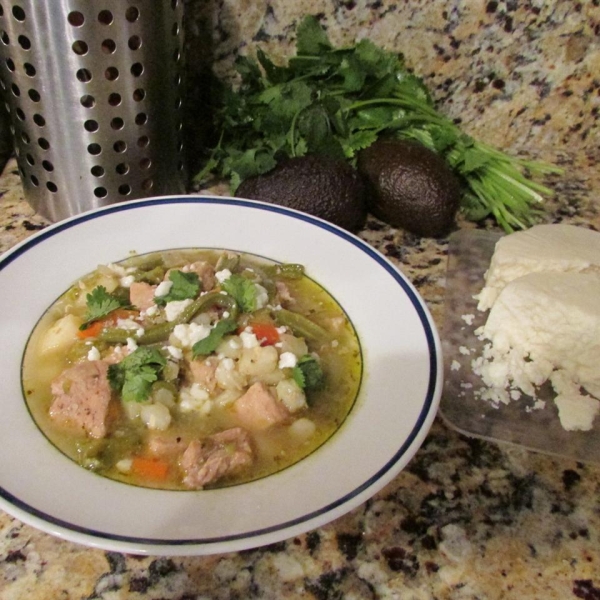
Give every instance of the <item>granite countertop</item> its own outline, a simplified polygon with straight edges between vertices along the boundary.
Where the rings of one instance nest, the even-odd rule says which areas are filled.
[[[317,600],[395,598],[412,600],[539,599],[600,599],[600,467],[462,436],[437,418],[421,449],[403,472],[368,502],[328,525],[272,546],[242,552],[201,557],[133,556],[80,546],[42,533],[0,512],[0,600],[155,599],[184,600],[252,598],[278,599],[313,598]],[[397,3],[390,0],[286,3],[281,0],[222,0],[210,6],[198,0],[185,5],[199,39],[211,27],[216,69],[226,76],[237,53],[251,53],[257,45],[282,56],[291,53],[290,41],[297,20],[305,13],[320,14],[336,45],[364,37],[405,54],[407,63],[427,80],[442,110],[460,121],[467,132],[509,152],[561,164],[566,172],[545,181],[557,192],[545,205],[545,220],[589,226],[600,231],[599,112],[600,100],[600,10],[598,1],[458,2],[438,0]],[[443,324],[447,239],[421,239],[371,218],[360,235],[396,263],[422,294],[438,326]],[[48,224],[26,204],[15,161],[10,160],[0,178],[0,252]],[[461,220],[458,227],[476,227]],[[494,229],[493,222],[476,226]]]

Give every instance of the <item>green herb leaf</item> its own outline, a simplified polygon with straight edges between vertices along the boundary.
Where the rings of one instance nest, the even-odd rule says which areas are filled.
[[[297,31],[297,39],[296,46],[298,55],[317,55],[321,53],[323,49],[330,49],[331,45],[327,35],[316,18],[312,16],[308,16],[299,25]]]
[[[223,319],[216,324],[212,329],[209,335],[205,338],[195,343],[192,348],[193,357],[196,358],[202,355],[208,355],[215,351],[225,335],[234,331],[237,329],[237,322],[233,319]]]
[[[292,376],[296,383],[303,389],[308,391],[322,389],[325,382],[325,376],[320,364],[312,355],[304,355],[298,362],[292,371]]]
[[[128,305],[126,301],[114,294],[109,293],[104,286],[97,286],[86,296],[87,306],[87,311],[84,318],[85,322],[80,326],[80,330],[85,330],[92,322],[100,319],[106,316],[113,311]]]
[[[173,284],[167,294],[162,296],[156,296],[154,300],[157,305],[162,306],[171,301],[178,301],[195,298],[199,294],[201,287],[198,274],[194,272],[185,272],[178,270],[172,270],[169,275],[169,279]]]
[[[160,374],[166,363],[166,359],[157,348],[139,347],[120,362],[109,366],[108,377],[111,388],[120,393],[123,401],[143,402],[149,398],[153,382],[157,381]]]
[[[257,302],[257,290],[253,282],[238,274],[233,274],[221,284],[222,289],[235,299],[242,311],[248,313],[256,310]]]

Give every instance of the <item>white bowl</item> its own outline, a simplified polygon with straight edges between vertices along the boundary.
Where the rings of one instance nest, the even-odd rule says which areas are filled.
[[[412,285],[386,258],[356,236],[311,216],[274,205],[223,197],[187,196],[155,198],[112,206],[73,217],[39,232],[0,257],[0,339],[4,340],[0,366],[3,382],[0,421],[0,507],[20,520],[62,538],[100,548],[138,554],[184,555],[236,551],[283,540],[327,523],[366,501],[404,468],[423,441],[436,414],[442,385],[442,360],[438,334],[426,306]],[[43,435],[30,416],[23,395],[20,375],[24,350],[30,334],[42,314],[76,279],[103,264],[124,259],[133,251],[140,253],[185,247],[222,248],[305,265],[308,274],[327,289],[344,308],[359,335],[365,365],[358,399],[343,425],[322,447],[295,465],[261,480],[228,488],[199,491],[164,491],[141,488],[110,480],[83,469],[61,453]]]

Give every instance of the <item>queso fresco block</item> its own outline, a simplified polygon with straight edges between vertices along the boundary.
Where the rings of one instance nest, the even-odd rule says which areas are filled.
[[[480,307],[491,307],[486,323],[476,333],[484,340],[488,340],[483,355],[473,361],[474,370],[489,388],[480,392],[481,397],[496,404],[507,403],[518,399],[522,392],[535,398],[541,385],[549,381],[553,387],[561,424],[567,430],[590,430],[600,409],[600,264],[600,233],[568,225],[542,225],[525,232],[508,235],[498,242],[486,278],[486,284],[479,296]],[[542,408],[544,403],[539,402],[536,408]]]

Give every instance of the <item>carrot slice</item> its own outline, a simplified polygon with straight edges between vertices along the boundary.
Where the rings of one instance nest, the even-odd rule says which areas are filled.
[[[132,465],[131,472],[143,478],[155,480],[163,480],[167,478],[169,471],[169,464],[165,461],[155,458],[149,458],[139,456],[132,458]]]
[[[79,330],[77,333],[78,338],[85,339],[98,336],[102,331],[105,326],[104,321],[95,321],[83,330]]]
[[[250,326],[262,346],[273,345],[280,341],[280,335],[275,326],[268,323],[250,323]]]
[[[115,325],[119,319],[124,319],[134,318],[139,315],[139,311],[127,309],[116,309],[103,318],[93,322],[83,330],[79,330],[77,334],[80,339],[85,339],[98,336],[105,327]]]

